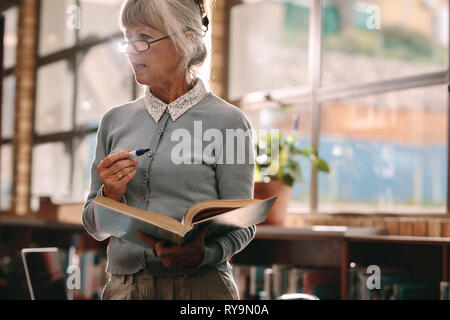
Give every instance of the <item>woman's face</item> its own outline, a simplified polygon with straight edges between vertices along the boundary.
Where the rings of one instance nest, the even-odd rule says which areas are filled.
[[[176,50],[170,38],[165,39],[151,44],[147,51],[140,53],[135,50],[133,46],[129,45],[127,51],[128,56],[134,70],[136,81],[141,84],[150,86],[163,86],[169,82],[173,78],[175,74],[179,73],[177,66],[180,62],[180,58],[176,52]],[[167,35],[158,30],[152,28],[148,26],[140,25],[139,26],[127,27],[125,34],[127,41],[144,40],[151,42]]]

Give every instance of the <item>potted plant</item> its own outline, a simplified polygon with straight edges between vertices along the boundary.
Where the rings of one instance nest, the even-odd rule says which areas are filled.
[[[254,199],[264,199],[276,195],[277,199],[268,216],[264,224],[282,225],[285,219],[292,192],[292,185],[296,182],[302,183],[302,170],[299,161],[301,157],[305,157],[316,170],[329,173],[329,166],[324,160],[318,157],[316,152],[311,148],[299,148],[299,138],[291,134],[287,135],[278,132],[275,134],[266,134],[260,135],[256,144],[255,186]]]

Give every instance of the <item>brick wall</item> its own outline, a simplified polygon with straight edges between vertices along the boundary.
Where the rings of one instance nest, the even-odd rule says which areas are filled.
[[[227,3],[227,0],[216,0],[211,14],[212,36],[211,65],[211,75],[210,79],[211,87],[211,91],[216,95],[224,99],[226,98],[227,86],[227,69],[226,69],[228,45],[228,35],[227,31],[228,19],[228,7],[231,3]]]
[[[33,130],[35,79],[37,40],[38,8],[38,0],[20,0],[19,17],[18,40],[16,59],[17,63],[15,71],[16,81],[15,112],[15,120],[13,142],[13,183],[14,187],[12,201],[12,212],[18,215],[26,215],[30,210],[31,176],[31,163]]]

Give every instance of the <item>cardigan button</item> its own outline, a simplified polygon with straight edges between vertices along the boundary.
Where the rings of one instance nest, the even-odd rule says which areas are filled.
[[[145,195],[143,196],[142,197],[142,201],[145,202],[147,201],[147,196]]]
[[[151,157],[153,153],[153,151],[151,150],[149,150],[148,155],[148,157]]]
[[[146,172],[144,173],[143,174],[143,179],[146,180],[148,179],[148,173]]]
[[[162,133],[163,129],[164,128],[159,128],[158,131],[158,133]]]

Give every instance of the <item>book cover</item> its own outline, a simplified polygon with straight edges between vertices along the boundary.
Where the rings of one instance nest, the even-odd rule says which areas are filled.
[[[396,283],[393,287],[393,299],[396,300],[436,300],[439,294],[438,290],[433,286],[429,284],[415,283]]]
[[[259,298],[259,292],[260,292],[264,290],[264,272],[267,267],[268,269],[268,266],[255,265],[250,267],[250,274],[249,281],[250,279],[249,291],[249,295],[250,299],[254,300],[258,300]]]
[[[441,281],[440,284],[440,300],[450,300],[450,282],[445,281]]]
[[[313,290],[315,286],[320,285],[328,285],[339,284],[340,279],[338,270],[318,270],[304,273],[302,277],[303,289],[303,293],[313,294]]]

